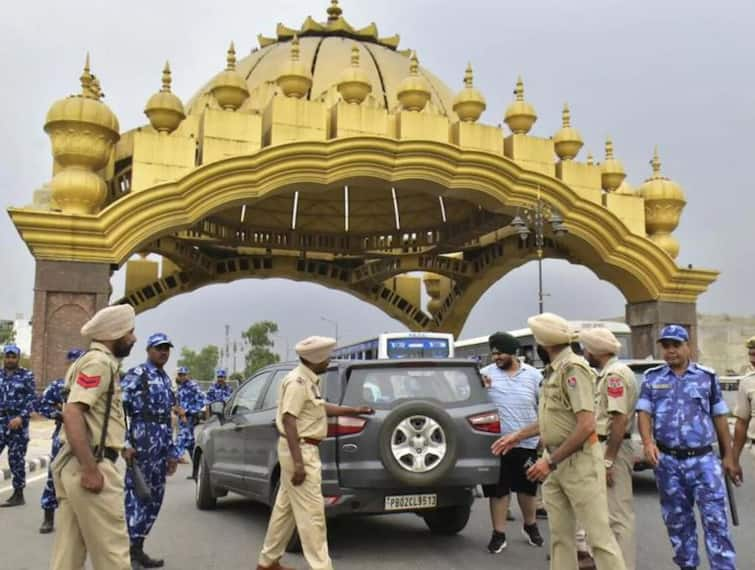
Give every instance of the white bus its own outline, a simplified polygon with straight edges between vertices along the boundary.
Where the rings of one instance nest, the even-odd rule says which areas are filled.
[[[589,328],[604,327],[610,330],[621,344],[619,358],[624,359],[632,358],[631,349],[631,330],[625,323],[612,321],[569,321],[570,325],[574,331],[578,331]],[[490,351],[488,341],[489,335],[455,342],[456,357],[476,360],[482,365],[488,364],[490,360]],[[544,365],[537,354],[534,338],[529,327],[522,329],[507,331],[519,340],[520,346],[520,355],[528,363],[539,368]]]
[[[359,342],[336,348],[333,353],[333,359],[361,360],[418,358],[454,358],[454,342],[453,335],[446,333],[416,332],[402,332],[400,333],[384,333],[372,338]]]

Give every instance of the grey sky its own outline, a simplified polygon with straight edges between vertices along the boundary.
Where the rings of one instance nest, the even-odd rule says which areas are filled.
[[[456,90],[468,60],[474,64],[476,84],[487,97],[486,123],[499,124],[519,72],[524,76],[528,98],[540,115],[532,134],[549,137],[559,128],[562,103],[570,102],[573,125],[582,132],[588,150],[601,159],[605,136],[610,135],[634,187],[651,173],[648,164],[654,144],[660,145],[664,173],[681,184],[689,200],[676,235],[681,243],[680,264],[719,269],[723,275],[699,301],[702,312],[755,313],[751,292],[755,277],[751,260],[755,203],[751,181],[755,147],[755,81],[753,74],[755,4],[747,0],[731,0],[723,3],[683,0],[621,2],[617,0],[543,1],[526,2],[425,0],[341,0],[345,17],[356,27],[375,21],[382,35],[401,34],[401,46],[417,49],[421,62]],[[0,29],[2,60],[0,166],[0,199],[5,206],[29,204],[33,190],[50,178],[50,144],[41,127],[51,102],[76,91],[85,52],[91,51],[93,71],[101,78],[108,105],[114,110],[124,131],[147,122],[142,112],[147,97],[158,89],[163,61],[171,60],[174,91],[185,101],[224,65],[225,48],[233,39],[241,56],[256,46],[256,34],[273,35],[277,21],[297,28],[308,14],[322,21],[329,0],[232,1],[218,2],[133,0],[126,4],[73,0],[65,2],[15,2],[5,7]],[[404,328],[372,307],[349,296],[310,284],[252,280],[206,288],[174,299],[137,319],[140,339],[159,328],[173,335],[179,346],[222,342],[226,322],[237,336],[241,328],[258,319],[276,320],[291,345],[305,334],[333,334],[333,327],[319,317],[337,320],[342,341]],[[588,270],[555,261],[546,263],[546,308],[576,319],[624,314],[624,299],[612,285],[598,281]],[[472,312],[462,336],[477,336],[498,329],[519,327],[536,308],[535,266],[531,264],[509,275],[490,290]],[[5,255],[0,317],[31,313],[33,290],[33,261],[5,213],[0,218],[0,238]],[[114,281],[116,297],[122,294],[122,276]]]

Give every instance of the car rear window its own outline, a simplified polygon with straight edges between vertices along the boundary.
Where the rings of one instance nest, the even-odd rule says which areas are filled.
[[[379,368],[358,368],[352,369],[344,397],[344,403],[348,405],[367,404],[378,408],[389,407],[397,401],[411,399],[434,400],[447,404],[465,403],[471,398],[473,385],[480,382],[475,370],[469,367],[434,367],[430,368],[416,367],[381,367]]]

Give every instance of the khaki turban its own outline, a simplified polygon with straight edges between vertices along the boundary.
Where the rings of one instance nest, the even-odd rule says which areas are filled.
[[[536,342],[542,346],[554,346],[566,344],[570,344],[574,338],[573,332],[567,321],[558,315],[551,313],[542,313],[528,319],[528,325],[534,335]]]
[[[751,339],[750,337],[746,343],[746,348],[750,349],[755,348],[755,336],[751,337]]]
[[[80,331],[81,335],[92,340],[109,341],[116,340],[124,336],[134,328],[135,316],[135,311],[131,305],[126,304],[107,307],[97,312],[88,322],[84,324]]]
[[[336,345],[336,340],[328,337],[312,336],[297,343],[295,349],[298,355],[305,360],[311,363],[316,364],[324,362],[329,359],[333,349]]]
[[[586,350],[595,355],[610,354],[618,354],[621,347],[620,343],[612,332],[604,327],[583,329],[579,334],[579,340]]]

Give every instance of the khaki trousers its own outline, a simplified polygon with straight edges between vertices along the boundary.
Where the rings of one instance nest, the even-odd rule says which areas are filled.
[[[290,482],[295,468],[286,441],[281,437],[278,446],[278,452],[281,469],[280,485],[259,559],[259,564],[268,567],[279,561],[283,555],[295,529],[298,530],[304,556],[312,570],[332,570],[333,566],[328,551],[324,505],[321,486],[321,465],[318,446],[302,443],[301,449],[306,475],[304,482],[296,487]]]
[[[551,570],[578,570],[577,553],[575,537],[577,528],[576,520],[578,519],[589,537],[598,570],[625,570],[625,566],[618,546],[609,526],[605,474],[601,447],[596,444],[586,444],[586,448],[575,453],[560,464],[556,470],[548,476],[543,486],[543,497],[548,511],[551,536]]]
[[[614,463],[614,485],[607,488],[607,496],[610,526],[624,558],[625,565],[627,570],[635,570],[636,564],[635,517],[633,502],[633,488],[632,484],[633,462],[633,452],[630,440],[624,440]]]
[[[123,473],[107,458],[97,465],[104,478],[104,486],[99,494],[91,493],[80,486],[80,466],[75,457],[70,457],[62,468],[53,470],[54,483],[60,507],[56,516],[56,530],[50,569],[55,570],[83,570],[88,552],[94,570],[131,570],[128,534],[125,519]]]

